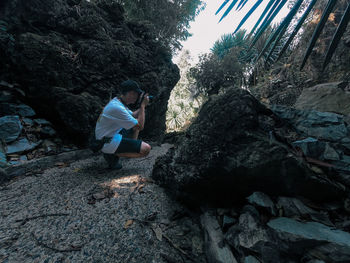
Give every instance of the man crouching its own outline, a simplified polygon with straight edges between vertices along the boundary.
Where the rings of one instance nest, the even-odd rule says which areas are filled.
[[[133,112],[127,107],[135,103],[143,92],[139,87],[138,83],[129,79],[121,84],[122,93],[119,98],[115,97],[106,105],[98,119],[95,130],[95,134],[96,140],[101,140],[105,142],[101,150],[110,168],[115,169],[121,169],[122,167],[119,161],[119,157],[137,158],[147,156],[151,149],[150,145],[142,141],[137,139],[140,131],[144,128],[145,120],[145,108],[149,102],[148,93],[144,96],[139,109]]]

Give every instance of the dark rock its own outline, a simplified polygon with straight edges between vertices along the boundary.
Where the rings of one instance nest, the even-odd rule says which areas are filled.
[[[339,113],[345,115],[350,115],[350,93],[343,89],[349,84],[346,82],[336,82],[332,83],[325,83],[314,86],[308,88],[304,88],[301,94],[297,100],[295,106],[298,109],[304,110],[305,109],[311,110],[311,109],[323,112],[332,112]]]
[[[219,224],[214,216],[212,216],[206,211],[200,218],[201,224],[204,231],[205,239],[205,248],[207,259],[209,263],[237,263],[237,262],[230,249],[224,242],[224,237],[221,231]]]
[[[4,90],[1,90],[0,93],[0,102],[11,102],[9,101],[13,100],[13,94],[8,91]]]
[[[302,140],[299,140],[292,143],[294,145],[293,146],[301,148],[304,154],[307,156],[315,158],[319,158],[324,155],[323,154],[325,150],[326,146],[326,142],[320,141],[314,138],[310,137],[307,138]]]
[[[349,174],[350,176],[350,156],[346,155],[343,155],[341,159],[338,161],[333,161],[332,164],[334,164],[336,169],[343,173]]]
[[[62,153],[32,160],[16,165],[8,167],[5,170],[11,178],[25,174],[27,172],[34,172],[38,170],[42,170],[47,169],[53,167],[58,163],[68,163],[80,160],[85,159],[92,156],[92,151],[88,149],[82,149],[84,150],[71,151],[66,153]]]
[[[138,81],[143,89],[155,97],[154,102],[147,107],[146,126],[141,135],[159,139],[164,134],[165,128],[165,116],[167,109],[167,103],[172,89],[179,79],[179,69],[171,60],[171,50],[164,46],[157,40],[157,36],[142,22],[125,22],[123,7],[116,1],[76,1],[74,5],[65,0],[59,0],[54,2],[30,0],[24,1],[14,0],[5,2],[2,6],[2,14],[8,24],[8,34],[15,35],[13,49],[0,45],[0,54],[5,53],[3,64],[8,66],[0,69],[0,75],[5,74],[11,79],[18,79],[20,85],[27,87],[26,94],[30,105],[33,105],[36,112],[52,122],[55,126],[67,132],[74,139],[83,143],[88,137],[91,132],[102,109],[109,101],[111,93],[115,94],[120,92],[120,83],[129,78]]]
[[[31,119],[27,118],[23,118],[22,120],[24,124],[25,125],[29,126],[33,126],[34,125],[34,121]]]
[[[223,230],[226,231],[228,230],[228,228],[235,224],[238,221],[234,218],[230,217],[226,215],[223,216],[222,224]]]
[[[56,150],[57,146],[54,142],[51,141],[46,139],[42,144],[43,148],[44,148],[45,152],[52,152]]]
[[[16,105],[11,103],[0,103],[0,116],[12,115],[16,115]]]
[[[329,262],[340,263],[345,263],[350,262],[350,257],[349,246],[347,245],[348,246],[335,245],[331,243],[332,244],[328,244],[322,245],[310,250],[306,253],[306,257],[307,256],[320,259],[322,259],[315,262],[320,263]]]
[[[244,263],[259,263],[261,262],[254,257],[252,256],[248,256],[244,258]]]
[[[39,145],[40,145],[41,141],[35,142],[37,143],[30,142],[25,138],[23,138],[19,140],[12,143],[7,146],[7,150],[6,154],[21,153],[27,152],[34,149]]]
[[[4,168],[8,166],[7,160],[5,152],[3,152],[0,148],[0,168]]]
[[[44,126],[47,125],[52,125],[51,122],[50,122],[45,119],[34,119],[34,123],[38,125]]]
[[[311,214],[315,212],[314,210],[310,208],[303,204],[300,200],[296,198],[284,197],[279,197],[277,203],[278,207],[283,209],[283,215],[287,217],[291,217],[299,215]]]
[[[269,111],[246,91],[232,88],[227,93],[211,97],[208,102],[203,105],[198,117],[188,129],[177,147],[169,150],[167,154],[156,161],[152,176],[159,184],[167,188],[169,192],[173,194],[184,202],[191,204],[199,203],[207,201],[212,202],[217,202],[221,205],[231,203],[235,200],[244,198],[255,191],[261,191],[269,195],[300,195],[315,200],[326,200],[337,199],[344,194],[344,186],[338,184],[324,176],[317,175],[301,160],[294,156],[287,146],[277,141],[272,141],[269,132],[274,126],[274,122]]]
[[[270,197],[265,194],[261,192],[254,192],[253,194],[248,197],[247,198],[248,202],[251,204],[264,209],[270,213],[270,214],[275,216],[277,213],[276,214],[276,209],[274,204],[270,198]]]
[[[31,117],[36,115],[35,111],[30,107],[29,106],[24,104],[21,104],[16,106],[16,111],[20,116],[25,117]]]
[[[329,219],[328,215],[324,213],[319,212],[305,205],[303,202],[296,198],[284,197],[279,197],[278,200],[277,204],[278,208],[282,209],[283,213],[283,216],[288,217],[295,217],[306,218],[331,226],[333,225]]]
[[[9,176],[5,170],[1,168],[0,169],[0,185],[9,180]]]
[[[267,258],[273,257],[276,262],[281,262],[279,258],[278,240],[272,235],[270,231],[261,224],[258,218],[248,212],[242,214],[239,218],[239,223],[235,225],[229,229],[225,236],[226,241],[237,251],[248,251],[261,254],[261,256],[265,258],[264,262],[273,262]]]
[[[40,130],[40,134],[42,138],[52,137],[56,135],[56,131],[50,126],[43,126],[45,127],[41,127]]]
[[[338,152],[329,144],[331,143],[326,143],[326,147],[324,152],[323,155],[323,159],[328,160],[340,160],[340,156]]]
[[[335,179],[346,186],[350,188],[350,174],[348,174],[340,172],[341,173],[338,173],[334,175]]]
[[[336,142],[348,136],[348,132],[345,124],[343,116],[335,113],[325,112],[321,112],[313,110],[299,110],[286,107],[279,105],[273,105],[271,108],[279,117],[286,120],[291,124],[299,131],[304,135],[317,138]]]
[[[288,218],[283,217],[270,220],[267,225],[276,232],[281,240],[289,245],[289,253],[295,253],[300,255],[304,255],[306,251],[312,251],[311,254],[322,260],[328,261],[330,258],[332,262],[346,262],[350,260],[350,234],[341,230],[337,230],[319,223],[313,222],[301,222]],[[339,261],[338,258],[347,259],[344,261]]]
[[[260,215],[259,211],[253,206],[251,205],[246,205],[242,208],[241,212],[242,214],[244,213],[248,213],[254,217],[257,221],[259,221]]]
[[[9,103],[5,102],[0,104],[0,115],[4,116],[5,115],[19,115],[22,117],[31,117],[36,115],[35,111],[30,107],[28,105],[22,104]]]
[[[23,127],[22,126],[20,120],[18,116],[6,116],[0,118],[0,139],[4,140],[7,143],[11,142],[17,139],[21,132]]]

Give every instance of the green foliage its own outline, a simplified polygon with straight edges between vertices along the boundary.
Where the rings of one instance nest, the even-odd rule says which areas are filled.
[[[184,50],[181,54],[180,60],[178,65],[180,69],[181,77],[179,81],[172,91],[168,103],[168,110],[166,115],[166,119],[167,131],[179,131],[184,129],[190,124],[192,119],[196,116],[202,103],[204,99],[203,96],[194,94],[193,85],[194,80],[187,75],[188,71],[191,66],[190,62],[191,58],[188,50]]]
[[[244,72],[244,63],[242,63],[238,60],[240,49],[236,47],[232,47],[223,59],[214,54],[206,54],[200,57],[199,63],[194,67],[190,69],[189,75],[195,79],[196,88],[198,92],[203,94],[210,95],[219,93],[220,89],[232,86],[241,86]]]
[[[305,3],[307,3],[308,7],[304,14],[294,28],[291,38],[286,43],[285,48],[281,48],[281,54],[286,51],[286,46],[288,46],[300,28],[302,23],[304,23],[306,17],[311,11],[317,0],[313,1],[307,0],[292,1],[293,5],[289,13],[273,33],[266,43],[264,48],[259,58],[265,54],[269,49],[271,54],[271,45],[273,50],[276,45],[283,39],[284,34],[289,34],[288,29],[293,19],[297,14],[300,9],[305,8]],[[272,22],[273,20],[287,2],[287,0],[270,0],[267,6],[251,32],[254,36],[250,46],[254,46],[263,33]],[[316,27],[311,39],[302,63],[300,68],[303,68],[313,49],[322,31],[329,16],[338,0],[329,0],[325,8],[324,8],[322,16]],[[323,64],[323,68],[328,64],[332,55],[339,44],[341,36],[344,34],[346,27],[350,20],[350,2],[348,2],[348,7],[344,12],[341,25],[338,28],[329,46],[327,54]],[[262,1],[258,0],[252,8],[247,13],[238,26],[236,30],[238,30],[255,11]],[[231,11],[238,1],[237,0],[233,0],[221,17],[220,21]],[[217,14],[231,1],[225,0],[216,13]],[[267,56],[268,59],[271,56]]]
[[[253,48],[249,48],[250,39],[246,34],[246,30],[240,30],[235,34],[225,34],[217,41],[215,43],[211,50],[212,54],[206,54],[201,57],[198,64],[189,71],[190,77],[194,79],[197,92],[207,95],[217,94],[222,89],[233,86],[238,87],[247,86],[247,84],[251,78],[251,75],[257,75],[259,67],[264,69],[265,65],[260,63],[254,63],[264,47],[264,43],[269,36],[273,29],[270,25]],[[277,59],[278,51],[281,47],[277,47],[269,53],[269,58],[268,62],[273,59]]]
[[[204,2],[200,0],[138,0],[119,0],[126,12],[127,19],[132,20],[140,21],[144,23],[150,24],[154,32],[160,41],[171,47],[173,51],[180,49],[181,47],[180,41],[184,41],[191,35],[189,31],[189,23],[194,20],[197,15],[205,8]]]
[[[212,52],[221,59],[225,56],[227,55],[231,48],[236,47],[242,49],[246,49],[246,43],[247,45],[246,36],[246,32],[245,30],[241,30],[235,34],[226,34],[222,35],[220,39],[216,41],[211,49]],[[240,57],[242,58],[245,54],[242,53]]]

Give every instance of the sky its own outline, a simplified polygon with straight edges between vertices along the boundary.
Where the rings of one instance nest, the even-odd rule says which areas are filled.
[[[206,1],[206,6],[205,10],[201,12],[191,24],[189,32],[193,34],[192,36],[182,43],[184,49],[190,50],[190,53],[194,62],[198,62],[198,56],[202,53],[208,53],[215,42],[217,40],[224,34],[231,33],[235,30],[240,21],[256,1],[250,0],[240,12],[235,11],[235,7],[220,23],[217,23],[226,9],[226,6],[217,16],[215,13],[223,1],[224,0],[210,0]],[[259,16],[259,15],[264,9],[268,1],[264,0],[262,4],[259,7],[246,22],[241,29],[247,29],[248,31],[253,27]],[[288,9],[285,4],[285,6],[274,20],[276,23],[286,16]],[[175,56],[173,60],[176,64],[178,60],[179,56]]]

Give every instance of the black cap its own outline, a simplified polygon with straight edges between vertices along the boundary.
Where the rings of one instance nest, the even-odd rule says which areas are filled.
[[[143,90],[141,90],[138,83],[134,81],[129,79],[130,80],[127,80],[121,83],[121,89],[123,94],[124,94],[130,91],[134,91],[138,93],[143,93]]]

